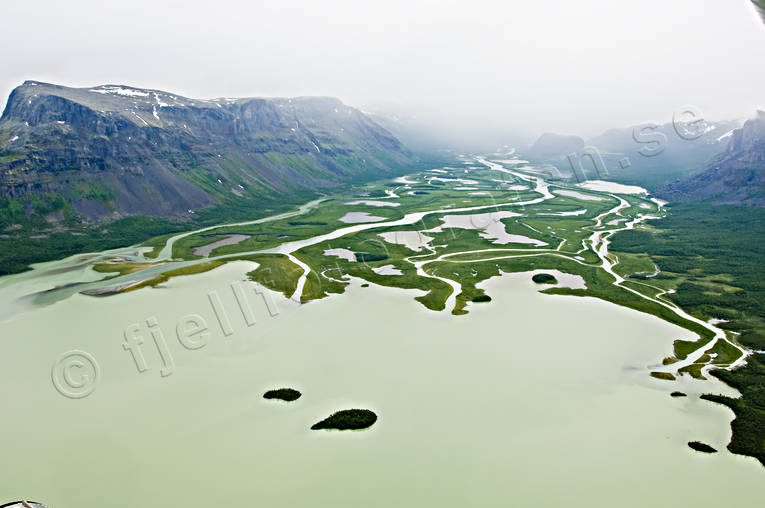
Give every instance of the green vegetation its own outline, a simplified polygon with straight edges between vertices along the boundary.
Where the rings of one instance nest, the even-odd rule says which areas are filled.
[[[611,251],[646,254],[659,266],[666,281],[670,280],[678,292],[668,296],[674,302],[693,314],[705,318],[723,318],[731,321],[719,326],[742,333],[739,340],[745,345],[756,347],[763,344],[763,331],[765,327],[765,267],[762,262],[765,257],[765,244],[757,239],[765,237],[765,210],[726,205],[679,204],[670,206],[668,216],[652,228],[620,232],[612,238]]]
[[[651,280],[651,275],[655,272],[656,267],[649,256],[645,254],[624,253],[620,253],[618,257],[619,261],[615,268],[616,273],[634,280]]]
[[[729,320],[717,326],[741,334],[734,338],[738,343],[756,350],[765,350],[765,265],[761,262],[765,257],[765,245],[761,240],[765,235],[765,210],[731,205],[679,204],[670,206],[670,214],[653,228],[621,232],[614,236],[611,247],[613,251],[646,254],[663,270],[651,283],[678,290],[668,297],[689,312],[703,319],[720,318]],[[731,425],[734,434],[728,448],[731,452],[756,457],[765,466],[765,354],[754,353],[747,358],[747,364],[734,370],[712,369],[709,373],[741,392],[741,399],[717,395],[702,395],[703,399],[721,403],[732,409],[736,416]],[[726,343],[720,343],[708,351],[718,356],[706,359],[714,364],[727,365],[739,358],[739,351]],[[699,345],[685,341],[676,341],[675,346],[677,358],[684,358]],[[703,364],[696,363],[682,370],[699,377]]]
[[[676,339],[673,356],[662,360],[671,372],[651,372],[655,379],[672,380],[684,374],[700,378],[710,364],[727,366],[739,359],[739,349],[722,340],[693,363],[675,371],[672,366],[711,342],[716,334],[709,328],[680,316],[674,309],[675,304],[704,320],[713,318],[729,320],[719,325],[730,331],[728,339],[749,345],[765,343],[763,309],[757,306],[764,273],[756,263],[748,263],[748,274],[734,267],[736,255],[729,252],[740,247],[755,259],[763,258],[759,241],[736,239],[725,245],[715,244],[724,240],[738,227],[727,211],[710,222],[702,220],[703,212],[687,205],[672,208],[669,219],[605,237],[612,241],[610,259],[616,263],[615,270],[627,280],[620,284],[604,269],[591,241],[593,231],[609,231],[644,213],[662,214],[654,203],[638,196],[624,196],[629,205],[618,214],[610,212],[619,202],[606,194],[591,192],[604,200],[586,202],[563,196],[518,208],[511,203],[538,198],[540,194],[530,189],[510,192],[497,183],[498,172],[471,166],[468,175],[480,193],[459,191],[455,182],[427,183],[428,173],[412,175],[418,183],[402,185],[384,181],[366,183],[325,199],[305,213],[235,226],[220,226],[179,239],[173,246],[173,257],[186,260],[183,265],[141,282],[128,289],[160,284],[173,276],[206,271],[228,261],[243,259],[259,263],[248,275],[251,279],[290,298],[295,294],[306,264],[309,268],[300,297],[301,303],[344,292],[352,279],[361,279],[363,288],[372,284],[419,291],[414,298],[430,310],[441,311],[453,300],[452,314],[466,314],[470,309],[469,304],[492,301],[480,283],[503,273],[537,272],[531,279],[540,284],[558,283],[550,271],[557,270],[582,277],[586,288],[546,287],[541,291],[547,294],[595,297],[659,317],[699,335],[696,340]],[[757,456],[764,444],[756,429],[763,427],[761,396],[755,387],[764,385],[760,371],[747,371],[751,383],[739,383],[743,399],[714,399],[733,408],[737,415],[731,448]],[[194,256],[192,247],[209,242],[209,235],[247,234],[241,243],[218,247],[207,261]],[[96,270],[117,275],[139,272],[153,263],[127,264],[116,262],[98,264]],[[348,211],[366,211],[387,220],[354,226],[338,221]],[[372,197],[390,199],[385,190],[396,192],[395,207],[375,207],[347,202]],[[533,239],[547,244],[498,243],[490,229]],[[484,207],[472,219],[454,222],[464,226],[446,228],[444,216],[474,213],[457,208]],[[146,241],[150,258],[156,258],[171,233]],[[417,212],[428,212],[415,223],[392,226],[388,223]],[[301,248],[284,249],[289,255],[275,253],[278,246],[316,237]],[[745,370],[711,370],[712,374],[736,380]],[[518,185],[519,180],[502,173],[505,184]],[[259,216],[275,214],[276,207],[259,211]],[[496,215],[507,211],[523,212],[517,216]],[[754,228],[754,234],[765,233],[765,228]]]
[[[76,254],[101,251],[134,245],[145,241],[144,245],[153,249],[145,256],[156,259],[167,238],[175,234],[218,224],[253,220],[291,210],[319,196],[316,192],[294,188],[275,196],[273,188],[255,188],[260,184],[254,183],[243,198],[224,192],[213,173],[199,167],[181,175],[216,198],[216,205],[195,211],[193,216],[180,222],[164,218],[137,216],[94,224],[80,216],[71,205],[70,198],[86,198],[103,202],[107,209],[111,198],[109,190],[97,183],[80,183],[72,185],[72,195],[38,194],[16,198],[0,198],[0,276],[28,270],[30,264],[59,259]],[[350,169],[343,183],[334,189],[339,193],[348,192],[355,193],[369,183],[371,173],[360,174],[357,169],[366,165],[362,160],[338,161],[338,168]],[[221,248],[215,255],[252,251],[282,243],[276,238],[286,230],[282,222],[272,238],[256,237],[243,242],[240,248]],[[323,226],[329,231],[335,228],[337,216],[320,218],[293,219],[298,229],[302,226],[305,237],[318,234],[317,226]],[[250,165],[241,161],[215,157],[212,161],[220,166],[230,181],[239,181],[239,168]],[[194,235],[180,240],[172,256],[184,259],[196,259],[191,250],[191,246],[204,244]],[[454,161],[420,155],[418,163],[408,165],[406,169],[414,171]],[[311,168],[302,159],[279,161],[289,166],[296,165],[307,174],[311,174]],[[397,161],[387,161],[387,154],[374,152],[376,160],[390,162],[390,166],[400,172],[404,169]]]
[[[144,247],[150,247],[151,249],[144,253],[145,258],[155,259],[157,258],[169,239],[177,233],[170,233],[165,235],[157,236],[146,241],[141,245]]]
[[[71,232],[52,232],[48,234],[30,236],[22,230],[9,232],[9,238],[0,242],[0,276],[27,270],[30,264],[42,262],[82,253],[102,251],[135,244],[149,237],[170,231],[179,231],[184,227],[164,219],[140,217],[129,217],[96,227],[94,226],[78,228]]]
[[[355,253],[357,261],[364,263],[366,263],[385,260],[388,259],[388,256],[384,254],[371,253],[367,252],[357,252]]]
[[[100,273],[105,273],[114,274],[113,277],[115,277],[132,273],[157,265],[159,263],[139,263],[117,262],[107,262],[103,263],[99,263],[92,266],[93,270]]]
[[[696,360],[697,363],[707,363],[711,360],[712,356],[708,353],[705,353]],[[718,342],[713,349],[713,350],[723,345],[726,347],[731,347],[728,343],[724,342]]]
[[[291,221],[287,223],[291,226],[326,226],[329,224],[325,222],[311,221]]]
[[[736,416],[731,425],[733,432],[732,439],[728,446],[730,452],[756,457],[765,467],[765,354],[754,354],[748,358],[746,365],[732,371],[717,369],[712,370],[711,374],[741,392],[742,398],[735,398],[719,395],[705,394],[700,398],[722,404],[732,409]]]
[[[707,362],[711,360],[713,364],[722,365],[728,365],[739,359],[741,356],[740,350],[725,341],[718,341],[707,353],[706,355],[698,360],[700,362],[707,361]],[[710,355],[716,355],[713,359]]]
[[[260,265],[255,269],[247,274],[250,279],[270,289],[281,293],[288,298],[292,296],[296,290],[299,277],[303,274],[303,269],[296,265],[284,255],[280,254],[260,254],[246,257],[245,259],[256,262]]]
[[[694,341],[678,340],[674,341],[673,346],[676,360],[685,360],[689,354],[695,351],[709,343],[713,337],[707,337]]]
[[[702,374],[702,370],[705,364],[701,363],[694,363],[678,369],[678,373],[683,374],[689,374],[692,378],[703,380],[707,378]]]
[[[366,409],[349,409],[339,411],[312,426],[312,430],[330,429],[339,430],[359,430],[371,427],[377,420],[377,416],[373,411]]]
[[[152,278],[130,286],[120,292],[128,292],[150,286],[155,287],[170,280],[173,277],[191,275],[207,272],[224,264],[224,262],[219,260],[205,262],[187,266],[162,273]]]
[[[553,275],[545,273],[537,273],[532,276],[533,282],[540,284],[557,284],[557,279]]]
[[[709,445],[698,441],[692,441],[688,442],[688,446],[693,449],[700,452],[707,453],[715,453],[718,451]]]
[[[301,249],[295,254],[298,259],[312,267],[303,294],[303,301],[325,297],[330,294],[343,292],[347,284],[341,281],[347,276],[357,277],[382,286],[424,290],[426,294],[415,298],[431,310],[443,310],[447,298],[451,292],[451,286],[436,279],[418,275],[414,266],[401,260],[414,253],[404,246],[385,242],[377,235],[389,228],[378,229],[350,234],[341,239],[324,242]],[[357,261],[350,261],[334,256],[325,256],[324,251],[334,248],[343,248],[355,253]],[[402,271],[402,275],[380,275],[373,270],[390,263]]]
[[[746,345],[754,350],[765,350],[765,334],[756,331],[750,330],[746,330],[738,337],[738,341],[742,344]]]
[[[712,338],[711,332],[702,326],[681,317],[666,307],[637,296],[632,293],[613,285],[614,279],[607,272],[596,266],[585,265],[558,254],[515,257],[517,253],[503,259],[496,258],[482,263],[447,262],[454,260],[464,261],[466,256],[459,256],[427,265],[427,269],[433,274],[454,278],[462,283],[462,293],[457,296],[457,311],[461,310],[466,302],[476,294],[483,294],[474,287],[476,283],[501,273],[511,273],[555,269],[568,273],[576,273],[584,278],[587,289],[575,289],[554,287],[545,289],[543,293],[580,296],[590,296],[598,298],[643,312],[652,314],[696,333],[708,340]]]
[[[257,218],[291,209],[309,199],[312,195],[299,194],[295,199],[275,202],[268,209],[269,202],[245,205],[240,203],[236,206],[221,206],[199,211],[192,220],[180,223],[161,218],[143,217],[129,217],[97,225],[85,222],[64,206],[58,210],[64,215],[63,221],[55,225],[44,221],[42,213],[48,209],[37,210],[27,219],[23,216],[24,202],[17,200],[18,204],[0,201],[0,230],[5,229],[8,238],[0,241],[0,275],[15,273],[27,270],[30,264],[62,258],[70,255],[88,252],[97,252],[136,244],[148,239],[145,245],[153,248],[146,257],[156,258],[168,237],[180,232],[233,220]],[[29,234],[29,229],[41,232],[34,235]],[[23,211],[20,218],[16,212],[17,208]],[[5,212],[13,216],[2,218]]]
[[[264,393],[263,398],[268,399],[276,399],[288,402],[294,401],[301,397],[302,393],[297,390],[290,388],[279,388],[281,389],[270,390]]]

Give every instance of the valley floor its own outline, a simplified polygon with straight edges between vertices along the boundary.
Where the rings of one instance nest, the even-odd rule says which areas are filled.
[[[302,303],[342,292],[352,278],[386,286],[425,291],[415,299],[431,310],[462,314],[492,298],[480,287],[482,282],[503,272],[557,270],[579,277],[581,285],[556,284],[542,288],[547,293],[593,296],[656,315],[698,334],[697,340],[676,342],[675,352],[653,371],[670,378],[686,373],[701,379],[713,367],[733,368],[742,364],[749,352],[718,326],[684,311],[670,297],[673,287],[660,277],[657,265],[646,256],[609,253],[610,237],[616,233],[646,227],[647,221],[665,216],[664,203],[648,197],[640,188],[588,183],[577,186],[550,179],[518,159],[499,162],[478,158],[465,160],[461,165],[410,174],[401,182],[371,184],[348,195],[312,202],[295,212],[249,222],[207,228],[154,242],[141,261],[156,260],[145,268],[118,258],[94,265],[97,272],[112,272],[117,276],[106,285],[83,290],[97,294],[128,291],[165,282],[170,277],[214,269],[222,263],[243,259],[259,263],[249,278]],[[222,244],[220,238],[238,238],[237,242]]]
[[[762,459],[760,373],[762,355],[752,352],[753,345],[719,319],[734,316],[687,304],[686,284],[723,289],[736,286],[734,279],[668,268],[666,245],[654,248],[643,240],[674,217],[674,210],[641,191],[605,185],[572,185],[515,159],[465,158],[455,165],[415,172],[400,179],[376,182],[305,204],[292,212],[160,237],[134,247],[82,256],[35,267],[33,272],[0,279],[1,320],[10,323],[11,333],[21,325],[18,316],[91,302],[94,307],[115,309],[124,301],[129,308],[152,312],[162,294],[176,315],[188,314],[185,287],[214,301],[213,292],[198,288],[196,281],[218,281],[220,275],[245,277],[269,294],[280,294],[285,302],[307,311],[319,325],[314,329],[290,323],[291,355],[302,356],[298,344],[308,347],[329,371],[342,372],[340,364],[367,365],[362,357],[312,349],[306,340],[317,334],[318,343],[334,349],[328,337],[345,334],[345,318],[322,315],[319,308],[335,299],[346,302],[364,294],[404,289],[397,302],[413,298],[425,317],[408,318],[419,327],[414,341],[395,342],[397,359],[407,347],[430,347],[428,354],[437,359],[440,350],[424,327],[431,322],[448,341],[460,341],[446,330],[458,326],[463,339],[472,333],[457,323],[482,323],[475,329],[502,331],[501,316],[486,318],[492,311],[513,312],[527,296],[516,295],[510,308],[504,280],[535,286],[538,297],[554,300],[547,294],[592,297],[621,306],[617,315],[611,306],[586,314],[592,320],[570,328],[578,353],[571,352],[562,328],[536,335],[528,328],[528,340],[549,341],[578,365],[590,365],[592,377],[601,372],[584,358],[590,358],[608,372],[582,403],[593,404],[613,369],[604,333],[619,333],[620,326],[638,327],[635,316],[649,314],[664,320],[662,337],[671,332],[676,337],[670,351],[664,351],[648,337],[652,353],[634,352],[640,360],[620,358],[618,362],[629,362],[629,381],[623,371],[619,386],[640,400],[642,385],[668,393],[672,390],[687,392],[694,415],[720,408],[698,398],[705,390],[722,394],[708,399],[729,405],[737,414],[730,451]],[[393,367],[377,381],[361,382],[338,374],[338,386],[365,386],[382,398],[365,398],[360,392],[349,404],[362,400],[381,417],[371,432],[393,425],[385,404],[397,405],[383,394],[397,371]],[[559,403],[555,390],[534,376],[549,376],[555,387],[589,375],[570,371],[565,361],[553,361],[561,379],[537,364],[547,358],[517,344],[512,348],[526,359],[537,358],[521,371],[551,390],[546,396]],[[478,351],[463,343],[455,348],[455,358],[502,346],[480,339]],[[278,371],[268,372],[285,386],[298,386],[310,402],[312,386],[291,382],[298,372],[280,379]],[[685,442],[709,435],[701,431],[712,420],[694,419],[699,432],[678,443],[691,453]],[[552,429],[548,438],[566,448],[565,429]],[[735,392],[709,377],[711,373],[743,392],[744,399],[734,399]],[[553,274],[554,282],[533,285],[532,274]],[[596,330],[600,346],[587,345],[586,329]],[[289,370],[290,358],[279,356],[274,365]],[[437,369],[429,361],[419,365],[413,360],[409,368]],[[549,316],[538,315],[534,322],[543,331]],[[711,443],[719,448],[730,438],[717,435]],[[341,341],[353,352],[363,355],[350,339]],[[469,383],[463,403],[479,388]],[[623,336],[612,346],[630,348],[629,343]],[[339,408],[326,403],[322,417]],[[493,396],[476,403],[485,410]],[[599,329],[604,319],[613,324],[606,331]],[[208,372],[210,366],[191,369],[198,374]],[[363,315],[349,320],[363,327]],[[434,390],[412,381],[413,389]],[[98,348],[95,336],[84,344]],[[117,383],[103,391],[122,387],[122,378]],[[278,307],[267,304],[271,317]],[[498,376],[498,364],[488,370]],[[320,387],[320,376],[310,381]],[[97,330],[108,329],[106,320]]]

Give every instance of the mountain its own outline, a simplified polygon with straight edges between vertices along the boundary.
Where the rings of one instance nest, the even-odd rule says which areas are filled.
[[[263,99],[255,98],[199,100],[161,91],[112,84],[80,89],[29,81],[12,91],[0,121],[0,213],[0,229],[19,223],[25,227],[24,217],[38,212],[54,223],[63,216],[77,217],[88,223],[139,215],[184,220],[203,209],[234,205],[259,206],[299,194],[304,195],[345,184],[393,174],[412,162],[412,156],[391,133],[362,113],[334,98],[312,97]]]
[[[740,204],[765,207],[765,112],[759,110],[756,117],[745,122],[742,127],[733,131],[726,150],[715,159],[705,170],[690,177],[674,182],[661,189],[659,194],[667,199],[675,201],[702,200],[720,204]]]
[[[596,147],[602,155],[612,179],[625,183],[640,185],[655,190],[672,181],[688,176],[705,168],[714,157],[725,149],[734,129],[741,125],[740,121],[723,121],[715,122],[703,120],[697,123],[685,125],[679,121],[660,124],[645,124],[619,129],[611,129],[598,136],[587,140],[587,145]]]
[[[531,161],[554,164],[563,175],[572,175],[572,162],[581,164],[584,175],[587,179],[604,178],[624,183],[643,186],[653,191],[671,182],[699,171],[706,167],[715,156],[724,150],[732,133],[741,123],[737,121],[727,121],[717,122],[702,121],[686,125],[680,123],[648,124],[610,129],[585,141],[578,137],[544,133],[523,155]],[[591,158],[599,156],[597,173]],[[575,155],[569,160],[569,154]]]

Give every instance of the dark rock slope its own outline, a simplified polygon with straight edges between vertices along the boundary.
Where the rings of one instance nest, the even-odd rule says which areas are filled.
[[[658,194],[667,199],[677,201],[688,200],[702,200],[720,204],[741,204],[755,206],[765,206],[765,112],[759,111],[756,117],[747,121],[742,128],[733,131],[727,149],[706,169],[690,177],[668,185]]]
[[[92,221],[135,215],[145,215],[182,219],[203,208],[240,201],[274,200],[286,195],[329,188],[339,184],[371,179],[401,170],[411,158],[394,136],[359,111],[333,98],[262,99],[258,98],[197,100],[161,91],[111,85],[80,89],[29,81],[12,91],[0,121],[0,198],[7,206],[26,207],[28,213],[35,207],[54,213],[73,213]]]

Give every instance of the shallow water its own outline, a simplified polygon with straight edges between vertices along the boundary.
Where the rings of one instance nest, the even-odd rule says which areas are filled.
[[[597,180],[589,180],[578,185],[581,187],[590,190],[626,194],[647,194],[647,189],[638,186],[621,184],[616,182]]]
[[[571,197],[586,201],[603,201],[604,198],[594,195],[589,194],[585,194],[580,192],[568,190],[556,190],[555,193],[559,195]]]
[[[416,252],[420,252],[424,248],[429,248],[429,243],[434,239],[418,231],[393,231],[377,234],[387,242],[390,243],[403,245]]]
[[[254,267],[254,262],[233,262],[207,273],[174,279],[163,288],[149,288],[109,298],[78,296],[22,314],[2,325],[0,398],[5,414],[0,423],[2,502],[28,497],[58,508],[202,506],[235,504],[276,507],[373,506],[440,507],[489,506],[754,506],[762,493],[764,470],[755,460],[728,454],[730,410],[697,399],[700,392],[734,393],[720,383],[685,380],[673,383],[649,379],[647,366],[669,352],[673,338],[689,338],[691,334],[660,319],[594,299],[539,294],[528,273],[490,279],[485,286],[494,301],[470,306],[470,315],[458,317],[427,311],[412,299],[420,292],[354,285],[347,293],[301,306],[273,294],[265,301],[245,282],[247,298],[258,323],[248,327],[229,286]],[[57,394],[51,383],[51,366],[60,354],[73,348],[89,352],[101,367],[93,394],[75,401]],[[379,420],[368,432],[310,432],[309,426],[339,408],[366,407],[378,412]],[[183,348],[175,335],[176,324],[189,313],[201,316],[209,326],[208,344],[196,351]],[[148,371],[139,374],[129,352],[122,348],[123,333],[130,324],[139,324]],[[174,360],[172,374],[161,376],[162,362],[145,322],[155,317]],[[290,404],[262,400],[264,390],[283,386],[299,388],[304,397]],[[224,337],[207,296],[216,290],[234,333]],[[697,439],[712,444],[722,452],[709,456],[690,451],[685,442]],[[686,399],[671,399],[668,392],[679,389],[690,394]]]
[[[222,246],[235,245],[251,237],[251,235],[239,234],[230,234],[224,236],[226,238],[193,248],[194,255],[204,257],[208,257],[213,250]]]
[[[331,249],[327,249],[323,251],[323,256],[334,256],[352,262],[357,262],[356,255],[353,251],[343,248],[333,248]]]
[[[371,215],[367,212],[348,212],[337,220],[341,222],[352,224],[359,223],[363,223],[376,222],[380,221],[385,220],[385,218]]]
[[[474,229],[484,231],[478,235],[491,241],[495,244],[503,245],[509,243],[531,244],[537,246],[547,246],[547,242],[521,235],[507,233],[505,224],[500,219],[520,216],[521,214],[509,211],[497,211],[489,213],[466,214],[460,215],[443,215],[440,219],[443,224],[433,229],[423,231],[424,233],[433,232],[441,232],[445,229],[453,228],[464,229]]]
[[[372,268],[373,272],[379,275],[403,275],[403,271],[394,267],[396,266],[392,264],[381,266],[376,268]]]

